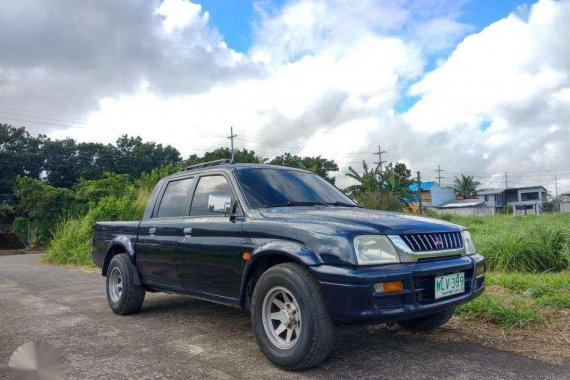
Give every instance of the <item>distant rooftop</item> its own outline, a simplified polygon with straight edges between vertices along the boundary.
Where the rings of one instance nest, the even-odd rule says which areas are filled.
[[[461,200],[451,201],[443,204],[438,208],[456,208],[469,207],[473,207],[481,205],[485,203],[484,201],[477,199],[464,199],[466,200]]]
[[[545,187],[541,185],[536,185],[538,186],[525,186],[519,187],[499,188],[491,188],[485,189],[478,191],[478,195],[486,195],[499,194],[504,192],[507,190],[519,190],[530,189],[541,188],[546,191]]]

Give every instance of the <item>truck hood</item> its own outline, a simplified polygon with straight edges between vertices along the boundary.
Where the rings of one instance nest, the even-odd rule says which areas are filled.
[[[341,229],[374,232],[385,234],[396,234],[442,232],[451,232],[465,229],[460,226],[440,220],[406,214],[350,207],[300,206],[296,207],[283,207],[269,208],[261,210],[261,215],[266,218],[300,223],[321,224],[329,224]]]

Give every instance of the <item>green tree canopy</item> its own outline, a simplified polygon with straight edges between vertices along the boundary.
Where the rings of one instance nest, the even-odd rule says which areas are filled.
[[[339,170],[338,166],[334,160],[329,160],[320,156],[314,157],[302,157],[286,153],[276,157],[270,161],[270,164],[277,165],[299,168],[310,171],[324,178],[334,184],[334,177],[330,174]]]

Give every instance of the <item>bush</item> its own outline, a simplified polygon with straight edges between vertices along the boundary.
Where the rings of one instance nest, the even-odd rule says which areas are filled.
[[[30,222],[30,234],[33,238],[32,242],[42,245],[47,245],[51,239],[58,225],[66,219],[78,217],[84,214],[88,207],[87,201],[78,198],[72,190],[53,187],[39,180],[33,179],[26,177],[18,177],[15,184],[14,189],[15,194],[19,201],[17,212],[21,216],[14,221],[15,230],[24,238],[27,234],[27,221],[23,223],[22,218],[27,218]],[[25,223],[26,228],[22,231]]]
[[[44,255],[44,259],[49,262],[59,264],[68,264],[94,266],[91,256],[92,224],[89,217],[85,216],[80,219],[68,219],[58,227],[48,247],[48,252]]]
[[[401,196],[392,192],[382,191],[376,190],[378,191],[367,191],[357,196],[356,199],[359,205],[365,208],[388,211],[402,212],[409,209],[406,203],[403,201]]]
[[[48,247],[49,251],[44,257],[46,261],[58,264],[66,264],[94,266],[91,255],[91,246],[94,223],[100,221],[137,220],[141,220],[150,192],[143,188],[136,190],[133,187],[120,198],[112,196],[107,196],[102,198],[96,203],[91,203],[91,208],[87,214],[80,218],[76,219],[68,219],[58,227]]]

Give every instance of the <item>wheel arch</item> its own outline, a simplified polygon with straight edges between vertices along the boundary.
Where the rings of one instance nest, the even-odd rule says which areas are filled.
[[[251,302],[251,296],[256,283],[262,273],[274,266],[282,263],[291,262],[305,266],[318,265],[323,263],[319,256],[300,243],[292,242],[270,242],[259,247],[252,252],[251,257],[247,262],[243,272],[240,295],[240,304],[242,309],[249,310]]]
[[[140,285],[142,284],[135,261],[135,253],[134,248],[129,238],[125,236],[116,236],[110,243],[107,249],[103,266],[102,267],[102,275],[106,276],[109,264],[114,256],[118,254],[125,253],[127,254],[131,263],[135,267],[134,276],[134,280],[136,285]]]

